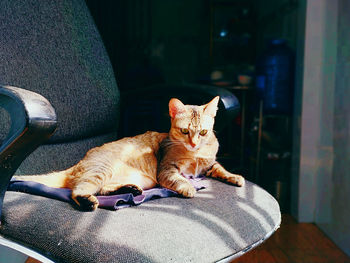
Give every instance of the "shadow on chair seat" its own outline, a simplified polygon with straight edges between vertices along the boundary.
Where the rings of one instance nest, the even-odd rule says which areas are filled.
[[[100,209],[92,213],[83,213],[74,209],[68,203],[22,193],[10,192],[6,194],[3,212],[3,225],[0,233],[13,239],[40,249],[44,254],[58,257],[66,261],[81,262],[213,262],[253,247],[275,231],[281,221],[278,203],[264,190],[248,181],[242,189],[208,178],[208,188],[199,191],[194,199],[185,199],[176,197],[153,200],[136,207],[125,208],[117,211],[112,211]]]

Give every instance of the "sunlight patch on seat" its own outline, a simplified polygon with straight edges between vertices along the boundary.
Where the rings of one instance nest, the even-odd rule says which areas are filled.
[[[198,197],[199,198],[211,199],[215,199],[215,195],[211,193],[200,192],[196,194],[194,198]]]
[[[82,212],[80,217],[77,223],[70,233],[70,235],[69,235],[72,240],[76,240],[79,239],[85,235],[86,235],[86,233],[90,232],[96,227],[94,222],[94,218],[98,218],[99,216],[97,212],[90,213],[86,212]]]
[[[37,211],[38,205],[37,200],[32,200],[32,203],[27,202],[23,203],[23,195],[28,195],[26,194],[16,194],[18,193],[14,194],[5,195],[5,200],[3,201],[14,206],[22,207],[21,212],[21,216],[17,218],[21,220],[20,224],[21,223],[25,224],[25,221],[30,220]],[[6,213],[10,214],[17,209],[13,208],[11,210]]]
[[[172,204],[174,205],[162,204],[152,203],[152,201],[151,201],[147,203],[143,203],[142,206],[142,207],[159,208],[164,209],[179,210],[183,209],[183,208],[177,205]]]

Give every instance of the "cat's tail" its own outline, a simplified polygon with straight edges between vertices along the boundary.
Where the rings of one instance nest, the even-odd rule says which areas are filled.
[[[61,188],[69,188],[68,180],[68,176],[72,173],[73,169],[73,167],[69,168],[69,169],[57,172],[53,172],[48,174],[38,175],[18,176],[13,176],[13,180],[27,181],[31,181],[43,184],[50,187]]]

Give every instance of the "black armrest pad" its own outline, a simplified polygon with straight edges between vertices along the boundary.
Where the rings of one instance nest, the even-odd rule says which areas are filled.
[[[184,104],[200,105],[207,103],[216,96],[220,96],[219,107],[215,122],[215,130],[219,132],[234,118],[237,116],[240,111],[240,103],[234,94],[223,88],[213,86],[186,84],[174,84],[170,85],[166,84],[162,84],[140,89],[136,89],[128,91],[123,91],[121,94],[122,110],[122,119],[126,117],[123,115],[127,114],[127,120],[120,125],[124,128],[130,124],[128,122],[132,121],[132,116],[130,117],[132,111],[135,111],[135,115],[139,116],[148,110],[148,111],[155,116],[147,123],[155,122],[157,121],[161,125],[151,125],[150,123],[151,128],[161,132],[168,131],[164,128],[165,124],[170,124],[167,112],[168,110],[168,103],[171,98],[179,98]],[[144,101],[149,101],[149,106],[145,105]],[[123,135],[131,135],[122,131]],[[143,104],[141,108],[137,105],[141,103]],[[138,127],[133,127],[129,130],[134,130]],[[139,125],[142,125],[139,120]],[[145,119],[147,115],[142,118]],[[153,120],[157,118],[159,120]],[[167,130],[169,125],[167,125]]]
[[[57,126],[56,114],[53,108],[47,100],[42,96],[34,92],[14,87],[0,85],[0,107],[4,108],[9,113],[11,120],[11,128],[6,138],[0,146],[0,216],[3,198],[9,181],[23,160],[33,151],[53,134]]]

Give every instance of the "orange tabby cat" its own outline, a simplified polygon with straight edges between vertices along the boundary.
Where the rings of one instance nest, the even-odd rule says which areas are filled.
[[[27,180],[39,182],[52,187],[64,187],[72,189],[72,199],[79,205],[82,210],[95,210],[99,204],[95,194],[106,195],[127,190],[139,195],[143,189],[149,189],[158,185],[173,190],[186,197],[193,197],[196,191],[192,184],[181,174],[190,174],[194,175],[205,174],[211,177],[219,178],[239,186],[245,184],[242,176],[230,173],[223,168],[216,160],[216,156],[219,145],[214,133],[213,128],[219,97],[215,97],[212,101],[205,105],[200,106],[184,105],[179,99],[171,99],[169,103],[169,112],[171,119],[171,128],[169,133],[148,132],[134,137],[126,138],[91,149],[80,162],[67,170],[46,175],[34,176],[15,176],[19,180]]]

